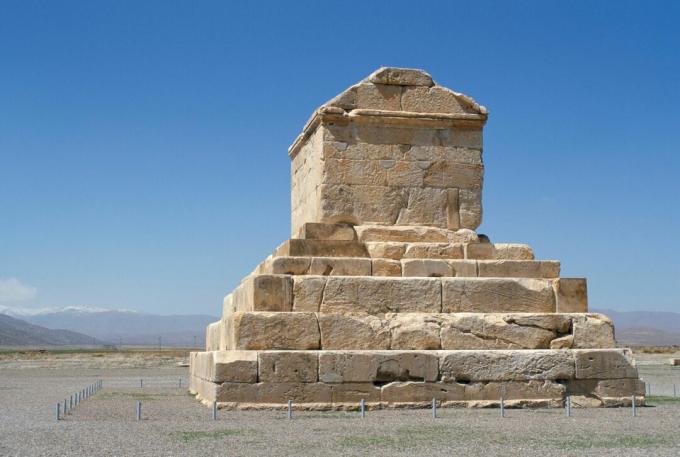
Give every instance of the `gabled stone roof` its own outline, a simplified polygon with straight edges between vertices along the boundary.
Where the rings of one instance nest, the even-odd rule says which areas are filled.
[[[315,110],[301,133],[289,149],[289,156],[294,157],[300,145],[323,120],[337,121],[341,120],[369,122],[379,119],[381,123],[399,124],[446,125],[463,122],[485,124],[488,114],[487,109],[468,96],[437,84],[427,72],[419,69],[388,67],[381,67],[363,80],[347,89]]]
[[[347,89],[321,107],[334,107],[349,111],[360,109],[424,113],[453,114],[474,114],[486,116],[487,112],[486,108],[476,103],[471,97],[436,84],[427,72],[417,69],[382,67],[375,71],[365,79]]]

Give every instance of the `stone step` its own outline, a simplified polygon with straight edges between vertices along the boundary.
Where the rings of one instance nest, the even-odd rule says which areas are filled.
[[[312,350],[316,349],[331,350],[416,350],[539,349],[587,349],[616,347],[612,322],[601,314],[574,314],[430,313],[389,313],[384,315],[316,313],[308,312],[277,313],[267,312],[236,312],[209,326],[207,337],[207,350]]]
[[[319,257],[369,257],[365,244],[357,241],[345,240],[288,239],[275,250],[273,257],[284,256]]]
[[[644,396],[644,384],[637,379],[637,371],[629,350],[623,349],[600,349],[596,350],[540,350],[522,351],[500,350],[444,351],[231,351],[193,352],[190,356],[191,384],[189,389],[205,402],[237,403],[244,407],[271,405],[286,405],[289,399],[300,406],[326,408],[345,403],[357,403],[362,399],[374,406],[391,406],[430,402],[432,398],[445,402],[498,401],[502,395],[505,401],[556,400],[558,404],[546,404],[559,407],[566,394],[573,396],[572,400],[585,406],[606,406],[618,404],[631,395]],[[468,404],[467,406],[480,406],[484,404]]]
[[[587,312],[587,293],[584,279],[574,278],[544,279],[528,278],[430,277],[426,278],[359,276],[330,276],[252,275],[244,280],[233,292],[225,297],[223,306],[224,314],[239,311],[317,311],[334,313],[349,312],[362,312],[370,314],[381,314],[395,312],[451,313],[456,312]]]
[[[476,242],[472,243],[450,242],[418,242],[372,241],[364,242],[353,240],[335,240],[301,239],[294,238],[288,240],[279,246],[271,257],[320,257],[343,258],[350,257],[397,260],[408,259],[439,259],[456,260],[461,259],[484,260],[534,260],[534,254],[529,246],[521,244],[498,243],[498,244]]]
[[[255,269],[255,274],[319,275],[328,276],[367,276],[422,277],[494,277],[537,278],[558,278],[560,273],[560,265],[559,261],[515,260],[452,260],[419,258],[396,260],[384,258],[316,257],[299,257],[282,256],[268,258]]]

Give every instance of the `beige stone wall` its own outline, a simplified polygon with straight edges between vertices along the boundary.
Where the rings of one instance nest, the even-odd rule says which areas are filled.
[[[468,97],[437,85],[429,78],[402,75],[385,78],[375,73],[321,107],[314,115],[290,151],[292,162],[292,234],[298,236],[305,222],[430,226],[453,229],[464,228],[475,229],[480,225],[482,214],[481,200],[484,169],[482,159],[482,130],[487,115],[485,110]]]

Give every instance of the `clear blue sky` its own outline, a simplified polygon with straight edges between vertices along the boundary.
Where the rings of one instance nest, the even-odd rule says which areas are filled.
[[[425,68],[441,84],[470,95],[491,110],[485,134],[484,232],[495,241],[528,242],[540,258],[561,259],[563,276],[588,276],[591,308],[680,311],[680,2],[663,2],[383,2],[213,2],[133,1],[31,2],[0,1],[0,305],[43,306],[90,305],[164,313],[220,313],[222,296],[289,235],[289,161],[286,151],[314,108],[382,65]]]

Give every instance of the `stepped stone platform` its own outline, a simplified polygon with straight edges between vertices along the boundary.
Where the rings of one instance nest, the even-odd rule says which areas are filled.
[[[567,395],[575,406],[629,406],[633,395],[643,405],[645,391],[629,350],[616,347],[613,324],[606,316],[588,312],[586,279],[560,277],[560,263],[555,260],[537,260],[527,244],[497,243],[475,232],[482,218],[482,131],[488,112],[469,97],[439,86],[422,70],[382,68],[319,108],[289,150],[292,165],[292,238],[280,245],[223,300],[222,319],[208,326],[206,351],[190,353],[191,391],[202,402],[225,408],[283,408],[291,399],[297,409],[354,409],[362,398],[370,408],[428,406],[433,398],[442,406],[488,407],[498,405],[502,396],[507,406],[562,406]]]

